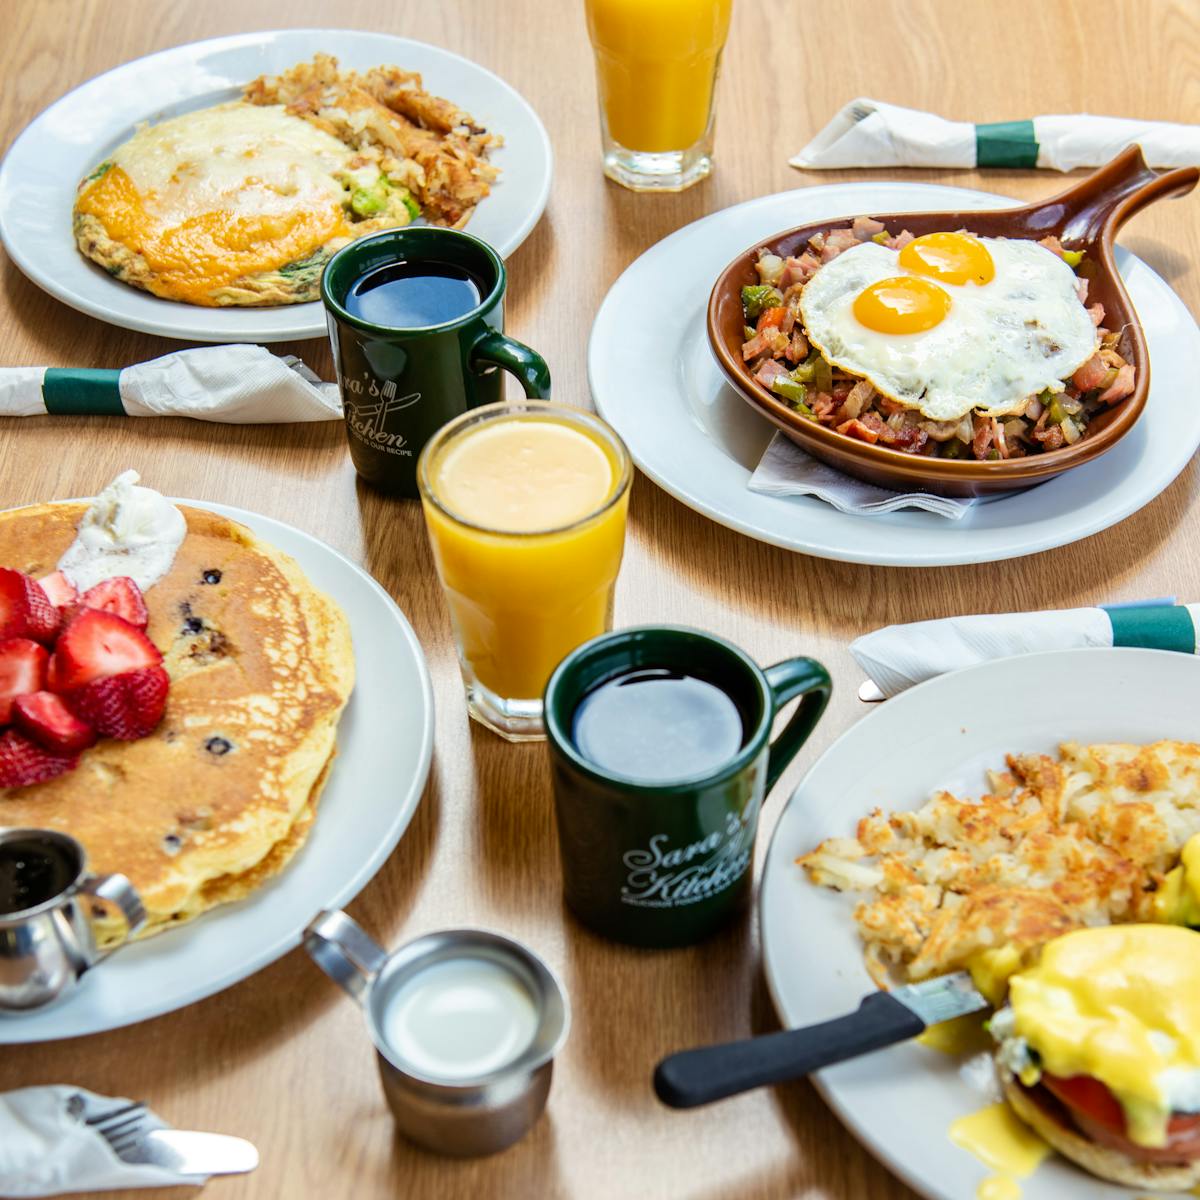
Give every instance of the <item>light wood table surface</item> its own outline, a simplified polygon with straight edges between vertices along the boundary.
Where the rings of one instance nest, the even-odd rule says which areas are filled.
[[[434,676],[438,720],[434,766],[425,798],[403,842],[349,912],[390,945],[439,926],[478,923],[508,931],[535,947],[561,972],[574,1004],[574,1031],[558,1062],[547,1115],[528,1139],[493,1160],[455,1162],[426,1155],[394,1137],[358,1011],[299,951],[216,997],[151,1022],[87,1039],[0,1051],[0,1089],[60,1081],[144,1099],[177,1127],[238,1132],[259,1145],[263,1163],[253,1175],[210,1183],[211,1197],[586,1197],[900,1200],[913,1195],[864,1152],[804,1082],[681,1115],[659,1107],[648,1086],[653,1063],[667,1050],[774,1028],[752,919],[693,949],[643,953],[597,940],[564,914],[544,747],[505,744],[466,720],[448,622],[416,503],[387,500],[356,484],[340,426],[228,427],[175,420],[28,418],[0,422],[0,507],[92,493],[129,465],[166,492],[249,507],[314,533],[373,572],[411,618]],[[0,13],[0,132],[5,146],[47,104],[93,75],[169,45],[270,27],[352,27],[409,36],[450,48],[497,72],[526,95],[548,126],[558,162],[549,210],[511,263],[508,329],[547,356],[560,401],[588,405],[584,351],[593,314],[618,273],[657,240],[700,216],[767,193],[869,175],[795,172],[786,162],[847,99],[865,94],[980,122],[1079,110],[1186,121],[1200,113],[1200,7],[1191,0],[1006,0],[842,0],[830,6],[796,0],[737,0],[720,89],[716,175],[682,196],[635,196],[604,181],[600,169],[593,73],[580,0],[191,0],[7,0]],[[1065,606],[1166,594],[1200,600],[1200,473],[1192,465],[1145,510],[1086,542],[1010,563],[935,570],[884,569],[825,562],[759,544],[706,521],[640,477],[634,485],[626,559],[617,595],[617,623],[686,622],[730,636],[765,663],[802,651],[826,661],[836,680],[835,699],[817,734],[786,775],[763,821],[760,855],[788,790],[830,741],[863,715],[847,642],[879,624],[975,611]],[[39,291],[5,258],[0,266],[0,363],[122,367],[176,347],[80,316]],[[1200,313],[1200,199],[1193,197],[1140,215],[1122,237]],[[1050,172],[908,171],[900,176],[1037,197],[1064,185]],[[332,378],[327,344],[313,340],[286,348]],[[394,705],[390,696],[362,696],[357,703]]]

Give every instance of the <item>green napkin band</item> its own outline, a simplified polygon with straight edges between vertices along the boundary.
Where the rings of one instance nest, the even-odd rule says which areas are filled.
[[[47,368],[41,389],[47,413],[54,415],[125,415],[119,388],[119,370],[89,369]]]
[[[1171,605],[1152,606],[1106,609],[1113,629],[1113,645],[1167,650],[1193,654],[1197,652],[1197,631],[1187,607]]]
[[[976,124],[976,167],[995,167],[1032,168],[1037,166],[1039,148],[1032,120]]]

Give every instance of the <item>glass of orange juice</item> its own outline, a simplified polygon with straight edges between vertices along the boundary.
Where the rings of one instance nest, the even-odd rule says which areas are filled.
[[[733,0],[585,0],[589,34],[595,52],[605,172],[608,177],[633,190],[680,191],[708,175],[711,170],[715,106],[714,95],[721,53],[728,33]]]
[[[614,587],[622,557],[632,466],[619,435],[595,415],[565,405],[529,400],[474,408],[446,425],[426,444],[417,465],[418,484],[434,559],[447,599],[471,716],[513,742],[543,738],[542,694],[552,670],[576,645],[611,629]]]

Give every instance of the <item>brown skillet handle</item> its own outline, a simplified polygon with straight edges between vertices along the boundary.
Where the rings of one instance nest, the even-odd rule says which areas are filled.
[[[1111,238],[1125,221],[1150,203],[1168,196],[1181,196],[1191,191],[1200,177],[1200,167],[1185,167],[1159,173],[1146,165],[1140,146],[1131,145],[1093,174],[1057,196],[1037,206],[1048,230],[1054,230],[1065,244],[1070,245],[1098,240],[1104,232]]]

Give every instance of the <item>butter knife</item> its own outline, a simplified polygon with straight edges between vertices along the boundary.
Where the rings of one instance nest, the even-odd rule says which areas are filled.
[[[975,988],[968,973],[958,972],[915,984],[866,995],[856,1011],[819,1024],[733,1042],[677,1052],[661,1060],[654,1074],[654,1088],[661,1102],[675,1108],[690,1108],[723,1099],[755,1088],[798,1078],[817,1070],[916,1037],[929,1026],[990,1007],[988,1002]]]
[[[203,1176],[242,1173],[254,1170],[259,1165],[259,1155],[255,1146],[243,1138],[215,1133],[163,1129],[147,1133],[137,1145],[123,1156],[128,1162],[150,1164],[181,1174]]]

